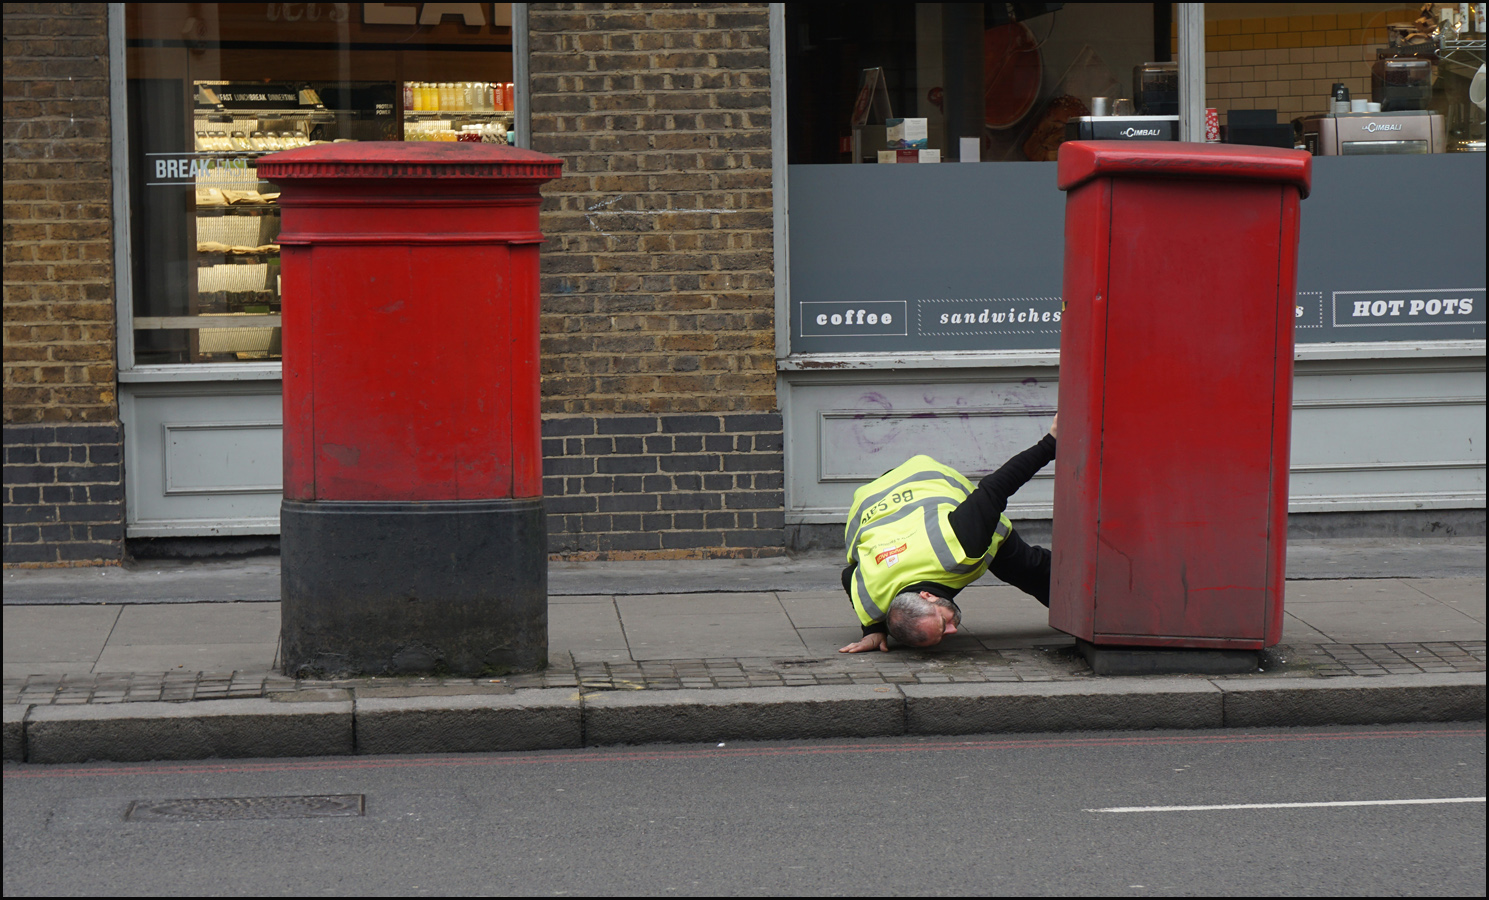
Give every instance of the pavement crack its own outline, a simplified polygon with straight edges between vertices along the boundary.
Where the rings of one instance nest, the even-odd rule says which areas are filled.
[[[116,629],[124,608],[124,605],[119,605],[117,609],[116,616],[110,627],[110,631],[103,642],[90,668],[90,673],[96,674],[99,661],[106,650],[113,633]]]

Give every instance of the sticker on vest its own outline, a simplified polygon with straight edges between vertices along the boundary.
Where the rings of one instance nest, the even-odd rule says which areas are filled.
[[[907,550],[908,544],[903,543],[896,547],[882,551],[875,556],[875,560],[876,564],[883,564],[889,566],[895,565],[898,561],[899,555]]]

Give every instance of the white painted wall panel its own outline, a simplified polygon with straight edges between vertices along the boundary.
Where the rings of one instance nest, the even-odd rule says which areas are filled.
[[[1300,362],[1296,370],[1289,508],[1292,513],[1485,507],[1485,375],[1483,356]],[[976,478],[1034,442],[1047,428],[1057,405],[1057,367],[1032,367],[782,372],[781,397],[787,425],[787,523],[840,523],[857,487],[916,453],[926,453]],[[1047,518],[1052,514],[1053,466],[1016,494],[1009,511],[1013,518]]]
[[[282,405],[279,381],[178,383],[121,385],[121,415],[125,431],[126,533],[130,537],[277,533],[282,487]]]

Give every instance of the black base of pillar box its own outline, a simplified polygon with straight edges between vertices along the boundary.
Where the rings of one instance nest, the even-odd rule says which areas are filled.
[[[1146,647],[1096,645],[1077,638],[1077,648],[1088,661],[1095,675],[1203,674],[1207,675],[1238,674],[1258,671],[1261,651],[1251,650]]]
[[[541,499],[419,502],[283,501],[281,514],[282,670],[292,676],[439,674],[481,676],[542,669],[548,664],[546,522]]]

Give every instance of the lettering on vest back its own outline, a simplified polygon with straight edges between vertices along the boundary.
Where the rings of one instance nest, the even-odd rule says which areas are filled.
[[[860,522],[867,522],[888,510],[891,504],[897,505],[913,501],[913,490],[906,489],[902,491],[894,493],[889,497],[869,507],[862,512],[860,518]]]

